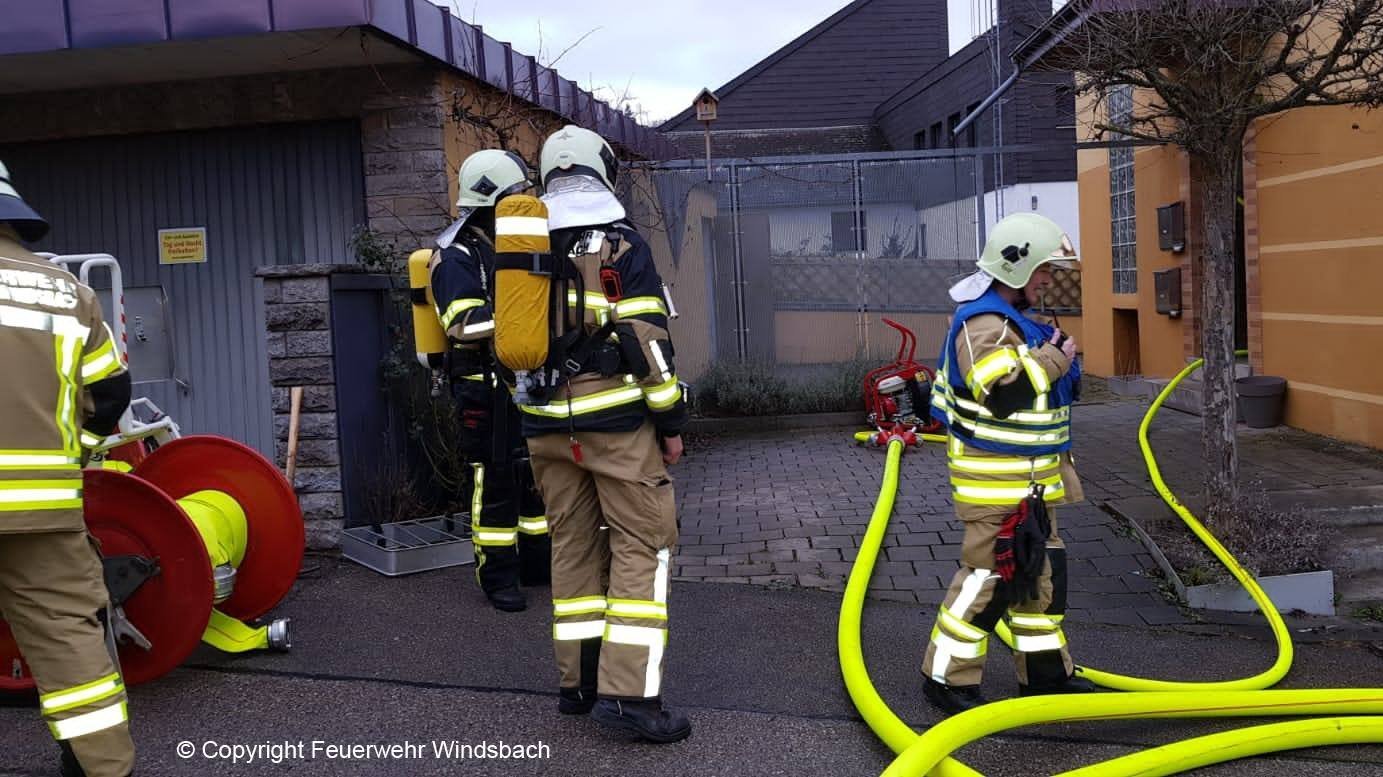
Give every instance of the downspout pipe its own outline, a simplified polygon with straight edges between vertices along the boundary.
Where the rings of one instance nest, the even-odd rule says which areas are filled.
[[[957,125],[953,132],[953,137],[957,137],[969,127],[976,119],[980,115],[988,109],[999,99],[1016,83],[1022,72],[1021,68],[1015,67],[1014,71],[1005,81],[1000,84],[996,90],[987,97]]]
[[[1036,64],[1072,31],[1083,24],[1092,11],[1090,0],[1072,0],[1060,8],[1039,28],[1018,44],[1012,55],[1015,70],[1008,78],[956,127],[952,135],[958,135],[970,126],[977,117],[989,108],[1012,87],[1024,70]]]

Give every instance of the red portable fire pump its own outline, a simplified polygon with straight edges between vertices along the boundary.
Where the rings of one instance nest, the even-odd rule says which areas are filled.
[[[870,438],[878,445],[885,445],[890,436],[900,435],[910,445],[915,444],[916,434],[932,434],[941,431],[942,425],[930,417],[930,397],[934,373],[930,368],[916,361],[917,337],[910,329],[891,319],[883,318],[882,322],[901,333],[901,342],[894,361],[870,372],[864,377],[863,388],[868,424],[879,431]]]

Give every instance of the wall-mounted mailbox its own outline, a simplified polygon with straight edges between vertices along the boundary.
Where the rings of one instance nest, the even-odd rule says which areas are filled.
[[[1159,246],[1161,250],[1176,252],[1184,251],[1186,242],[1185,233],[1185,218],[1184,205],[1181,201],[1157,208],[1159,237]]]
[[[1181,267],[1176,267],[1153,272],[1156,303],[1156,312],[1174,318],[1180,317],[1182,308],[1181,299],[1182,294]]]

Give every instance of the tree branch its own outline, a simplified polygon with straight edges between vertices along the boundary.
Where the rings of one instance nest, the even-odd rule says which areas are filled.
[[[1319,4],[1318,8],[1323,9],[1328,5],[1341,10],[1343,14],[1337,24],[1337,38],[1311,77],[1303,79],[1296,72],[1289,70],[1285,73],[1297,87],[1278,100],[1262,104],[1253,110],[1252,117],[1268,115],[1307,104],[1308,99],[1316,100],[1324,97],[1323,86],[1327,78],[1356,71],[1357,67],[1339,66],[1341,57],[1350,50],[1359,34],[1378,24],[1377,18],[1380,13],[1380,0],[1357,0],[1351,3],[1340,0],[1331,3],[1327,1]],[[1333,104],[1316,102],[1312,104]],[[1355,78],[1347,78],[1351,83]]]

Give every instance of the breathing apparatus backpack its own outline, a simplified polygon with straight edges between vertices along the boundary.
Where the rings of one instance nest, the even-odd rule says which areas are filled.
[[[547,209],[542,201],[529,195],[517,194],[501,199],[496,208],[495,357],[515,377],[515,401],[522,405],[545,405],[570,378],[581,372],[615,328],[611,319],[593,332],[585,331],[586,291],[582,274],[570,255],[584,253],[584,249],[567,245],[553,246],[547,228]],[[567,318],[569,297],[576,300],[571,312],[575,325]]]
[[[408,260],[413,329],[417,359],[422,366],[437,371],[442,368],[448,348],[447,337],[440,324],[431,285],[430,266],[434,252],[431,248],[413,251]]]
[[[534,384],[533,373],[542,371],[548,362],[552,309],[553,266],[547,222],[547,208],[541,200],[529,195],[517,194],[501,199],[496,208],[496,246],[494,318],[495,324],[494,345],[496,360],[515,374],[516,400],[519,404],[531,404]]]

